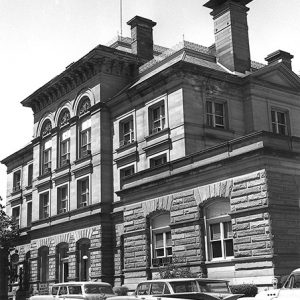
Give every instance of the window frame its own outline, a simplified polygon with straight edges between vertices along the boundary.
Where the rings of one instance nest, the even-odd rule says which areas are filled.
[[[63,130],[60,134],[59,139],[59,166],[62,167],[63,167],[69,164],[70,162],[70,129],[68,128],[67,130]],[[65,148],[67,148],[66,152],[63,152],[64,146],[66,145],[67,147]],[[69,137],[64,138],[64,134],[67,134],[68,136]]]
[[[46,175],[51,173],[52,161],[52,140],[51,139],[47,139],[43,141],[42,158],[41,162],[42,166],[41,171],[42,169],[42,175]],[[51,143],[51,146],[50,146],[46,148],[46,144],[49,142],[50,145]],[[47,157],[47,161],[46,159]]]
[[[16,206],[12,207],[12,218],[13,220],[17,225],[19,228],[21,224],[21,207],[19,206]],[[16,216],[15,213],[13,212],[18,211],[18,213]]]
[[[207,99],[205,103],[205,113],[206,119],[205,124],[209,127],[219,129],[228,129],[228,113],[227,102],[223,100],[209,99]],[[222,111],[223,115],[217,115],[216,110],[216,105],[222,105]],[[224,124],[217,122],[217,118],[222,118]],[[209,102],[211,105],[211,113],[209,110]]]
[[[40,206],[39,213],[39,219],[42,220],[46,219],[50,217],[50,194],[48,190],[47,192],[41,193],[39,196],[39,202]],[[45,203],[45,197],[47,194],[47,203]],[[47,209],[46,214],[45,213],[45,208]]]
[[[275,107],[271,107],[270,113],[271,117],[271,129],[274,134],[282,135],[285,136],[289,136],[290,134],[290,127],[289,116],[289,112],[287,109]],[[278,116],[278,114],[283,114],[284,118],[285,124],[279,123]],[[283,127],[284,125],[284,133],[280,132],[280,128],[278,127]],[[273,119],[273,114],[274,112],[275,120],[273,120]]]
[[[32,186],[33,178],[33,163],[32,163],[28,165],[28,169],[27,176],[28,176],[27,180],[27,184],[28,186]]]
[[[87,176],[77,180],[77,208],[82,208],[88,206],[89,206],[90,202],[90,178],[91,177]],[[87,182],[85,192],[82,191],[82,186],[83,182]],[[81,200],[84,196],[86,199],[86,201],[81,201]],[[84,203],[86,204],[83,204]]]
[[[150,233],[151,265],[154,266],[159,266],[170,263],[172,261],[173,253],[172,236],[172,232],[170,226],[170,215],[169,211],[164,213],[160,214],[153,217],[150,221]],[[164,225],[157,227],[155,227],[154,223],[155,219],[160,218],[164,218],[165,216],[166,220],[163,220]],[[157,242],[157,236],[161,234],[163,238],[162,242],[163,242],[162,246],[158,247]],[[157,255],[157,250],[163,250],[163,255]],[[168,245],[167,241],[168,243],[167,235],[170,234],[169,240],[171,241],[171,245]],[[170,248],[172,250],[169,252]]]
[[[32,201],[28,201],[30,202],[27,202],[27,227],[30,227],[32,222]]]
[[[78,153],[79,158],[84,158],[91,154],[91,121],[90,117],[86,117],[80,120],[79,131],[79,149]],[[90,123],[88,127],[84,129],[82,129],[82,124],[83,126],[84,122],[88,122]],[[83,142],[86,135],[86,140],[87,142],[83,144]]]
[[[157,133],[167,128],[166,107],[165,99],[163,99],[159,101],[148,107],[148,111],[149,129],[149,135],[152,135]],[[157,110],[158,110],[158,115],[156,116],[154,115]],[[157,122],[158,126],[155,125]]]
[[[14,170],[13,177],[13,187],[12,191],[15,192],[19,192],[21,189],[21,184],[22,180],[21,175],[21,170],[16,170],[15,172]]]
[[[168,157],[167,153],[162,153],[162,154],[149,158],[149,166],[150,168],[154,168],[162,166],[168,163]],[[162,162],[160,163],[156,163],[160,161],[160,160],[162,160]]]
[[[132,114],[131,116],[127,117],[126,118],[119,121],[119,147],[122,147],[131,144],[135,142],[135,139],[134,122]],[[128,128],[128,132],[127,130],[126,133],[124,128],[126,124],[129,124]],[[128,137],[130,138],[125,138]]]
[[[61,214],[69,211],[69,188],[67,183],[66,185],[64,185],[57,187],[57,214]],[[63,190],[66,190],[66,196],[64,199],[62,198]],[[65,205],[63,208],[62,203],[65,203]]]

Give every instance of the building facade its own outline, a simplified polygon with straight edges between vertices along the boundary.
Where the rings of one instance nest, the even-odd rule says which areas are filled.
[[[28,292],[39,290],[41,294],[54,283],[75,280],[100,280],[133,288],[141,280],[155,278],[160,267],[174,261],[174,257],[181,258],[181,263],[199,276],[228,279],[233,283],[252,283],[262,286],[271,285],[273,278],[288,273],[300,263],[300,247],[297,241],[300,234],[300,162],[300,79],[292,70],[292,54],[279,50],[267,56],[265,65],[250,61],[247,19],[248,5],[251,1],[228,0],[209,1],[204,6],[210,9],[214,20],[216,43],[209,48],[185,41],[170,50],[153,44],[153,21],[137,16],[128,22],[131,27],[131,38],[120,37],[109,46],[98,46],[23,101],[23,105],[34,111],[34,139],[24,148],[2,160],[7,167],[8,178],[7,193],[7,212],[19,222],[21,233],[20,241],[11,263],[16,275],[10,282],[17,287],[22,276],[22,289]]]

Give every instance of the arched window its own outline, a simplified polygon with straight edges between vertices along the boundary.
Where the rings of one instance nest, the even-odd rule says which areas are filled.
[[[151,234],[152,244],[151,242],[152,250],[152,266],[158,266],[163,265],[171,262],[172,256],[172,241],[170,225],[170,213],[164,213],[151,218],[150,223]]]
[[[77,276],[80,282],[81,281],[88,281],[89,279],[90,257],[90,240],[88,239],[82,239],[77,242]]]
[[[38,259],[39,257],[38,264],[38,278],[40,282],[41,283],[45,283],[48,281],[49,275],[49,248],[46,246],[42,246],[44,247],[39,248],[38,253]]]
[[[70,162],[70,130],[69,125],[68,127],[70,117],[70,113],[68,109],[63,109],[59,117],[59,123],[58,121],[59,129],[59,149],[58,153],[59,157],[58,158],[59,166],[62,167],[69,164]]]
[[[233,241],[232,226],[231,217],[229,216],[230,210],[230,204],[229,200],[225,199],[217,199],[210,202],[205,206],[204,210],[206,222],[207,238],[207,251],[209,260],[218,260],[231,258],[234,256],[233,247]]]
[[[41,136],[43,140],[42,142],[41,155],[41,173],[42,175],[51,173],[51,163],[52,157],[51,159],[52,151],[52,145],[51,134],[52,126],[50,120],[46,120],[43,125],[42,128],[41,132]]]
[[[91,154],[91,119],[89,114],[88,114],[90,106],[91,106],[90,100],[88,97],[84,97],[81,101],[78,108],[78,114],[80,119],[78,131],[79,131],[79,149],[78,154],[79,158],[83,158]]]
[[[59,282],[68,282],[69,270],[68,254],[69,248],[67,243],[60,243],[56,248],[56,278],[58,281]]]

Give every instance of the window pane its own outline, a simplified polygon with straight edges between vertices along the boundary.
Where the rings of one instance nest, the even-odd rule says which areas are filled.
[[[220,223],[216,223],[218,224],[211,224],[210,226],[211,236],[211,240],[220,240],[221,238]]]
[[[232,226],[231,222],[225,222],[224,224],[223,222],[224,228],[224,236],[225,240],[227,238],[232,238]]]
[[[212,114],[213,110],[212,112],[212,102],[208,101],[206,103],[207,113]]]
[[[275,111],[271,111],[271,118],[272,122],[274,122],[275,124],[276,120]]]
[[[226,257],[231,256],[233,256],[234,255],[233,250],[233,241],[231,238],[230,240],[226,240],[225,243],[225,255]]]
[[[219,103],[215,103],[215,114],[218,116],[224,116],[224,105]]]
[[[164,283],[160,282],[156,282],[158,283],[152,283],[151,288],[151,292],[150,294],[152,295],[163,294],[164,287]]]
[[[284,125],[280,125],[279,123],[278,128],[278,133],[284,135],[286,134],[286,126]]]
[[[159,248],[164,246],[163,241],[163,235],[162,233],[160,234],[156,234],[155,239],[156,237],[156,248]]]
[[[279,112],[277,112],[277,120],[279,124],[285,124],[285,113]]]
[[[211,242],[212,252],[212,258],[217,258],[222,257],[222,250],[221,241],[214,241],[216,242]]]
[[[172,241],[171,232],[167,232],[166,235],[166,245],[168,246],[172,246]]]

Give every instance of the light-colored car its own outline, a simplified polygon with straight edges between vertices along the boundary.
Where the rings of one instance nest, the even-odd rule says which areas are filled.
[[[115,295],[110,284],[102,282],[68,282],[64,283],[54,284],[51,290],[51,295],[36,295],[29,298],[31,300],[60,300],[64,299],[81,300],[104,300],[109,297],[111,297]]]
[[[288,277],[286,281],[281,289],[272,289],[258,293],[253,300],[285,300],[299,300],[300,298],[300,268],[294,270]]]
[[[241,294],[232,294],[229,287],[228,281],[224,280],[207,279],[199,278],[177,278],[175,279],[162,279],[143,281],[138,284],[134,296],[123,296],[113,297],[109,300],[132,300],[136,299],[145,300],[152,300],[155,298],[165,300],[168,298],[181,298],[185,299],[208,300],[218,299],[227,300],[235,300],[241,297]]]

